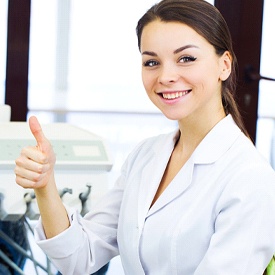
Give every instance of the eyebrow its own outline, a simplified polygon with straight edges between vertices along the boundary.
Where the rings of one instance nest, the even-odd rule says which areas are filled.
[[[175,50],[173,53],[176,54],[186,49],[191,48],[199,48],[197,46],[190,44],[183,46]]]
[[[174,54],[176,54],[186,49],[191,48],[198,48],[197,46],[190,44],[183,46],[173,51]],[[146,51],[142,52],[142,55],[145,55],[156,56],[158,55],[154,52],[150,51]]]
[[[151,51],[146,51],[142,52],[142,55],[148,55],[153,56],[157,56],[157,54]]]

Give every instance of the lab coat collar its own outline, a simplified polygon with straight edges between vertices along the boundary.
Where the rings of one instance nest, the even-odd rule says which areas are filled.
[[[200,143],[197,147],[193,153],[191,157],[196,164],[208,164],[213,163],[219,159],[232,145],[237,138],[241,133],[241,131],[234,121],[231,115],[229,114],[215,125],[211,130]],[[157,144],[154,148],[154,155],[162,155],[162,152],[171,155],[175,145],[180,135],[180,131],[177,130],[168,135]]]
[[[198,146],[191,157],[186,163],[179,173],[184,172],[185,175],[177,186],[173,184],[168,186],[166,192],[163,193],[151,208],[149,208],[156,193],[166,167],[180,133],[178,129],[170,134],[166,135],[163,139],[159,139],[157,144],[153,147],[152,154],[148,158],[148,162],[146,166],[143,170],[139,195],[139,220],[138,222],[141,230],[145,218],[148,217],[163,207],[181,193],[185,191],[192,182],[193,170],[195,164],[210,164],[216,161],[229,149],[240,134],[242,132],[235,123],[231,115],[228,115],[217,124],[207,135]],[[172,191],[173,188],[177,188],[177,192]]]
[[[195,150],[192,157],[193,157],[194,163],[199,164],[208,164],[216,162],[220,157],[224,155],[226,151],[228,151],[238,137],[241,133],[241,131],[234,121],[231,115],[227,115],[226,117],[216,124],[212,130],[208,133]]]

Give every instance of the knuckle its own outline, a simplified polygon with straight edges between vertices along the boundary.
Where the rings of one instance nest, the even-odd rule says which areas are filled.
[[[48,162],[46,155],[43,154],[40,159],[41,163],[45,163],[44,164]]]
[[[37,173],[42,174],[44,170],[44,166],[42,164],[38,164],[37,169]]]
[[[42,176],[41,174],[37,174],[33,177],[33,181],[35,185],[36,184],[41,181],[43,177]]]
[[[21,155],[27,155],[29,151],[29,147],[23,147],[21,151]]]
[[[18,173],[18,169],[17,165],[14,169],[14,173],[17,177]]]
[[[16,174],[15,181],[16,183],[20,185],[20,181],[18,176]]]
[[[21,156],[19,157],[15,160],[15,164],[18,166],[21,166],[22,164],[22,157]]]

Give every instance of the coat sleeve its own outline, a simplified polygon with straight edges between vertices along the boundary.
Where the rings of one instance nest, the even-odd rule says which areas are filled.
[[[111,190],[94,206],[92,211],[88,213],[83,217],[76,211],[72,209],[67,209],[68,216],[71,223],[70,227],[60,234],[50,239],[46,239],[41,222],[40,220],[35,229],[35,240],[40,247],[48,256],[51,261],[62,274],[84,275],[93,273],[111,260],[114,256],[118,255],[117,232],[118,219],[123,192],[124,177],[122,172],[122,174],[116,183],[115,187]]]
[[[261,167],[251,167],[245,171],[237,171],[224,191],[216,206],[216,219],[214,227],[215,232],[212,237],[207,252],[196,270],[195,275],[201,275],[206,274],[217,275],[221,274],[226,275],[248,275],[262,275],[275,251],[275,172],[270,168],[265,166]]]

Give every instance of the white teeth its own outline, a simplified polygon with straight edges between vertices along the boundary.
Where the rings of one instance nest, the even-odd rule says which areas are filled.
[[[162,94],[163,98],[168,99],[173,99],[181,97],[184,95],[185,95],[190,91],[184,91],[184,92],[168,93],[164,93]]]

